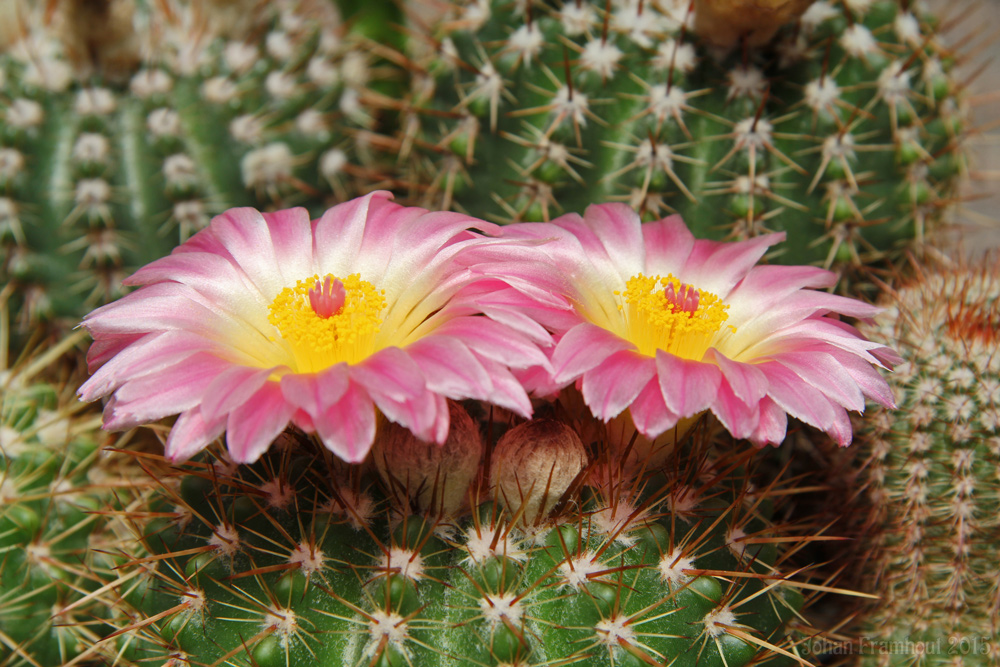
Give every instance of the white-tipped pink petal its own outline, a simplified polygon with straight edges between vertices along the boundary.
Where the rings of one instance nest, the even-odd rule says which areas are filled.
[[[317,433],[326,447],[340,458],[350,463],[357,463],[363,461],[371,447],[375,432],[375,408],[371,399],[360,385],[352,382],[340,400],[326,407],[325,411],[318,415],[312,416]]]
[[[225,428],[225,420],[217,420],[213,422],[206,422],[199,409],[193,409],[180,415],[171,430],[165,445],[165,454],[168,459],[175,462],[187,460],[209,445],[213,441],[221,435]]]
[[[607,421],[624,411],[636,398],[644,387],[656,374],[655,360],[630,350],[622,350],[612,354],[600,364],[583,375],[582,392],[585,402],[599,419]]]
[[[253,463],[266,451],[277,436],[286,428],[294,413],[294,407],[286,401],[279,385],[273,382],[267,382],[241,404],[229,412],[226,427],[227,448],[233,461],[237,463]]]
[[[635,349],[633,344],[606,330],[587,322],[581,322],[569,331],[561,338],[552,355],[553,376],[556,382],[567,384],[604,362],[611,355],[621,350]]]
[[[629,407],[633,422],[637,430],[646,437],[653,438],[674,427],[680,419],[679,415],[675,413],[665,404],[663,394],[660,387],[660,377],[655,377],[649,381]]]
[[[656,357],[659,387],[666,407],[681,418],[687,418],[706,410],[713,404],[722,380],[722,374],[718,367],[713,364],[689,360],[658,350]]]

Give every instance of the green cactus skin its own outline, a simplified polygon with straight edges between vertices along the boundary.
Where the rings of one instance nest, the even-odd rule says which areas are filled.
[[[935,22],[891,1],[815,2],[797,24],[785,28],[770,46],[711,53],[689,29],[682,29],[689,2],[459,2],[433,21],[417,15],[406,62],[410,70],[411,94],[404,100],[382,100],[402,115],[391,149],[397,152],[413,197],[429,206],[452,207],[497,221],[542,220],[609,200],[627,201],[650,220],[677,211],[698,237],[745,237],[771,230],[789,233],[780,262],[858,267],[911,246],[939,223],[942,208],[952,200],[963,167],[961,89],[948,74],[953,59],[934,38]]]
[[[69,48],[85,37],[47,24],[26,5],[24,39],[0,54],[0,79],[5,87],[0,103],[0,283],[14,282],[19,302],[16,318],[21,329],[41,321],[64,318],[74,323],[89,310],[122,294],[121,280],[138,267],[164,255],[226,208],[247,204],[265,210],[307,203],[316,214],[330,201],[357,195],[350,161],[361,142],[349,137],[374,122],[359,101],[373,73],[365,53],[352,47],[352,39],[331,6],[318,3],[249,3],[246,34],[226,37],[213,32],[211,23],[199,24],[199,3],[184,4],[169,17],[158,12],[168,4],[114,1],[104,5],[133,7],[122,30],[138,43],[131,54],[121,40],[89,47],[113,52],[93,65]],[[58,5],[72,23],[74,8],[103,5],[66,0]],[[309,11],[312,4],[329,11]]]
[[[117,464],[131,461],[108,457],[99,450],[99,415],[84,412],[74,393],[76,384],[46,379],[61,354],[82,338],[79,334],[9,370],[0,370],[0,667],[56,667],[76,658],[85,648],[111,630],[103,621],[110,614],[105,604],[92,605],[89,597],[113,571],[104,553],[110,545],[106,512],[130,494],[129,474]]]
[[[882,411],[859,423],[860,460],[867,462],[859,476],[867,511],[855,512],[861,531],[859,543],[869,546],[860,557],[861,583],[882,599],[865,612],[857,632],[869,641],[861,656],[864,665],[905,665],[919,658],[923,665],[997,665],[1000,634],[1000,515],[1000,357],[997,353],[1000,305],[1000,276],[995,263],[923,269],[921,275],[884,300],[888,310],[864,333],[894,339],[906,362],[890,377],[900,409],[892,412]],[[922,656],[915,647],[923,642],[926,648]]]
[[[338,465],[313,440],[289,432],[256,465],[236,467],[219,457],[156,473],[163,490],[151,503],[155,515],[125,519],[136,537],[131,547],[122,542],[114,606],[118,628],[111,638],[92,647],[92,653],[118,656],[119,664],[219,664],[271,666],[314,663],[335,665],[698,665],[735,667],[774,659],[791,663],[796,648],[789,633],[811,585],[802,571],[792,575],[784,557],[807,540],[810,527],[779,524],[770,519],[788,489],[752,487],[746,471],[749,456],[718,452],[705,442],[676,454],[657,472],[608,477],[607,467],[590,465],[590,484],[564,497],[554,520],[525,525],[498,494],[484,493],[475,511],[451,520],[413,514],[361,468]]]

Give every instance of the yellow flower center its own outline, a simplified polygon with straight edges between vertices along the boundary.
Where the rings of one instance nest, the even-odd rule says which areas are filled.
[[[627,281],[625,290],[613,292],[620,300],[619,309],[624,316],[628,339],[636,345],[640,353],[654,357],[658,348],[682,358],[700,360],[711,344],[714,334],[720,330],[727,319],[729,306],[721,301],[717,295],[697,289],[680,281],[671,274],[664,278],[658,276],[648,277],[640,273]]]
[[[386,303],[384,292],[354,273],[341,280],[329,274],[322,279],[315,275],[281,291],[269,307],[268,321],[277,328],[281,337],[288,345],[294,358],[294,371],[306,373],[319,371],[341,362],[357,363],[375,352],[374,339],[382,323],[381,315]]]

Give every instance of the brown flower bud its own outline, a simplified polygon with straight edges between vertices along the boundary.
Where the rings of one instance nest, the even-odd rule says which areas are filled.
[[[470,485],[478,473],[483,447],[477,427],[463,407],[456,403],[449,402],[450,427],[448,437],[443,445],[419,440],[407,429],[383,419],[373,447],[373,458],[380,475],[395,496],[407,499],[415,510],[441,516],[456,516],[466,503]]]
[[[767,43],[781,27],[797,19],[812,4],[813,0],[695,0],[695,32],[709,43],[721,48],[730,48],[739,44],[744,38],[748,46],[757,46]]]
[[[521,522],[530,525],[537,525],[549,514],[581,475],[588,463],[587,453],[576,432],[563,423],[544,418],[527,422],[511,429],[498,441],[494,454],[491,481],[499,500],[514,514],[521,513]]]

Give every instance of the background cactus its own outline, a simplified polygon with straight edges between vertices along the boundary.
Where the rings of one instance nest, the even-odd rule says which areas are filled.
[[[1000,308],[1000,273],[992,259],[977,265],[961,264],[927,268],[883,299],[887,310],[865,334],[893,338],[906,361],[890,378],[899,404],[898,411],[881,411],[858,423],[860,449],[849,462],[853,475],[843,479],[858,497],[847,514],[858,538],[854,551],[857,586],[882,597],[866,609],[852,631],[869,642],[861,647],[864,664],[911,664],[918,656],[923,664],[997,665],[1000,627],[1000,574],[997,551],[1000,540],[1000,475],[1000,358],[997,354]]]
[[[96,2],[60,1],[44,12],[46,3],[20,4],[20,40],[0,55],[0,223],[0,282],[15,284],[19,327],[59,317],[75,322],[90,309],[122,294],[121,280],[139,266],[161,256],[206,224],[211,216],[237,204],[276,209],[305,202],[319,212],[331,197],[342,200],[356,192],[347,162],[362,143],[352,135],[374,121],[360,100],[373,74],[367,53],[353,48],[352,38],[332,4],[321,2]]]
[[[702,430],[695,442],[653,472],[624,472],[595,458],[604,444],[589,446],[590,462],[574,479],[559,485],[541,465],[542,478],[531,478],[529,468],[506,456],[500,443],[475,466],[468,497],[476,509],[442,514],[420,504],[417,481],[410,477],[410,505],[395,481],[371,476],[375,470],[341,465],[309,438],[287,434],[254,466],[232,466],[221,456],[157,473],[162,489],[150,503],[153,512],[121,516],[135,537],[131,545],[121,542],[120,583],[107,589],[117,616],[115,634],[91,650],[119,656],[122,665],[173,659],[173,664],[214,663],[284,665],[316,660],[323,664],[366,665],[691,664],[736,666],[769,659],[789,660],[796,650],[789,622],[799,626],[804,594],[820,587],[785,559],[814,536],[810,525],[784,523],[781,500],[795,494],[779,480],[758,488],[751,481],[751,453],[734,451],[732,441],[712,445]],[[558,503],[553,519],[528,520],[520,504],[542,480]],[[524,498],[488,488],[488,472],[519,469]],[[581,448],[575,434],[559,422],[552,422]]]
[[[456,208],[501,221],[536,220],[581,210],[594,201],[625,200],[651,218],[678,211],[699,237],[741,237],[769,230],[787,230],[789,238],[780,261],[856,267],[897,254],[936,227],[965,167],[960,145],[965,131],[960,88],[949,74],[953,59],[934,34],[936,23],[909,3],[849,0],[836,4],[819,0],[767,45],[746,41],[725,53],[695,33],[689,6],[702,12],[702,2],[569,2],[553,5],[481,1],[446,6],[431,20],[421,4],[404,62],[410,74],[410,95],[404,100],[384,99],[381,104],[401,114],[398,129],[388,142],[415,198],[431,206]]]

